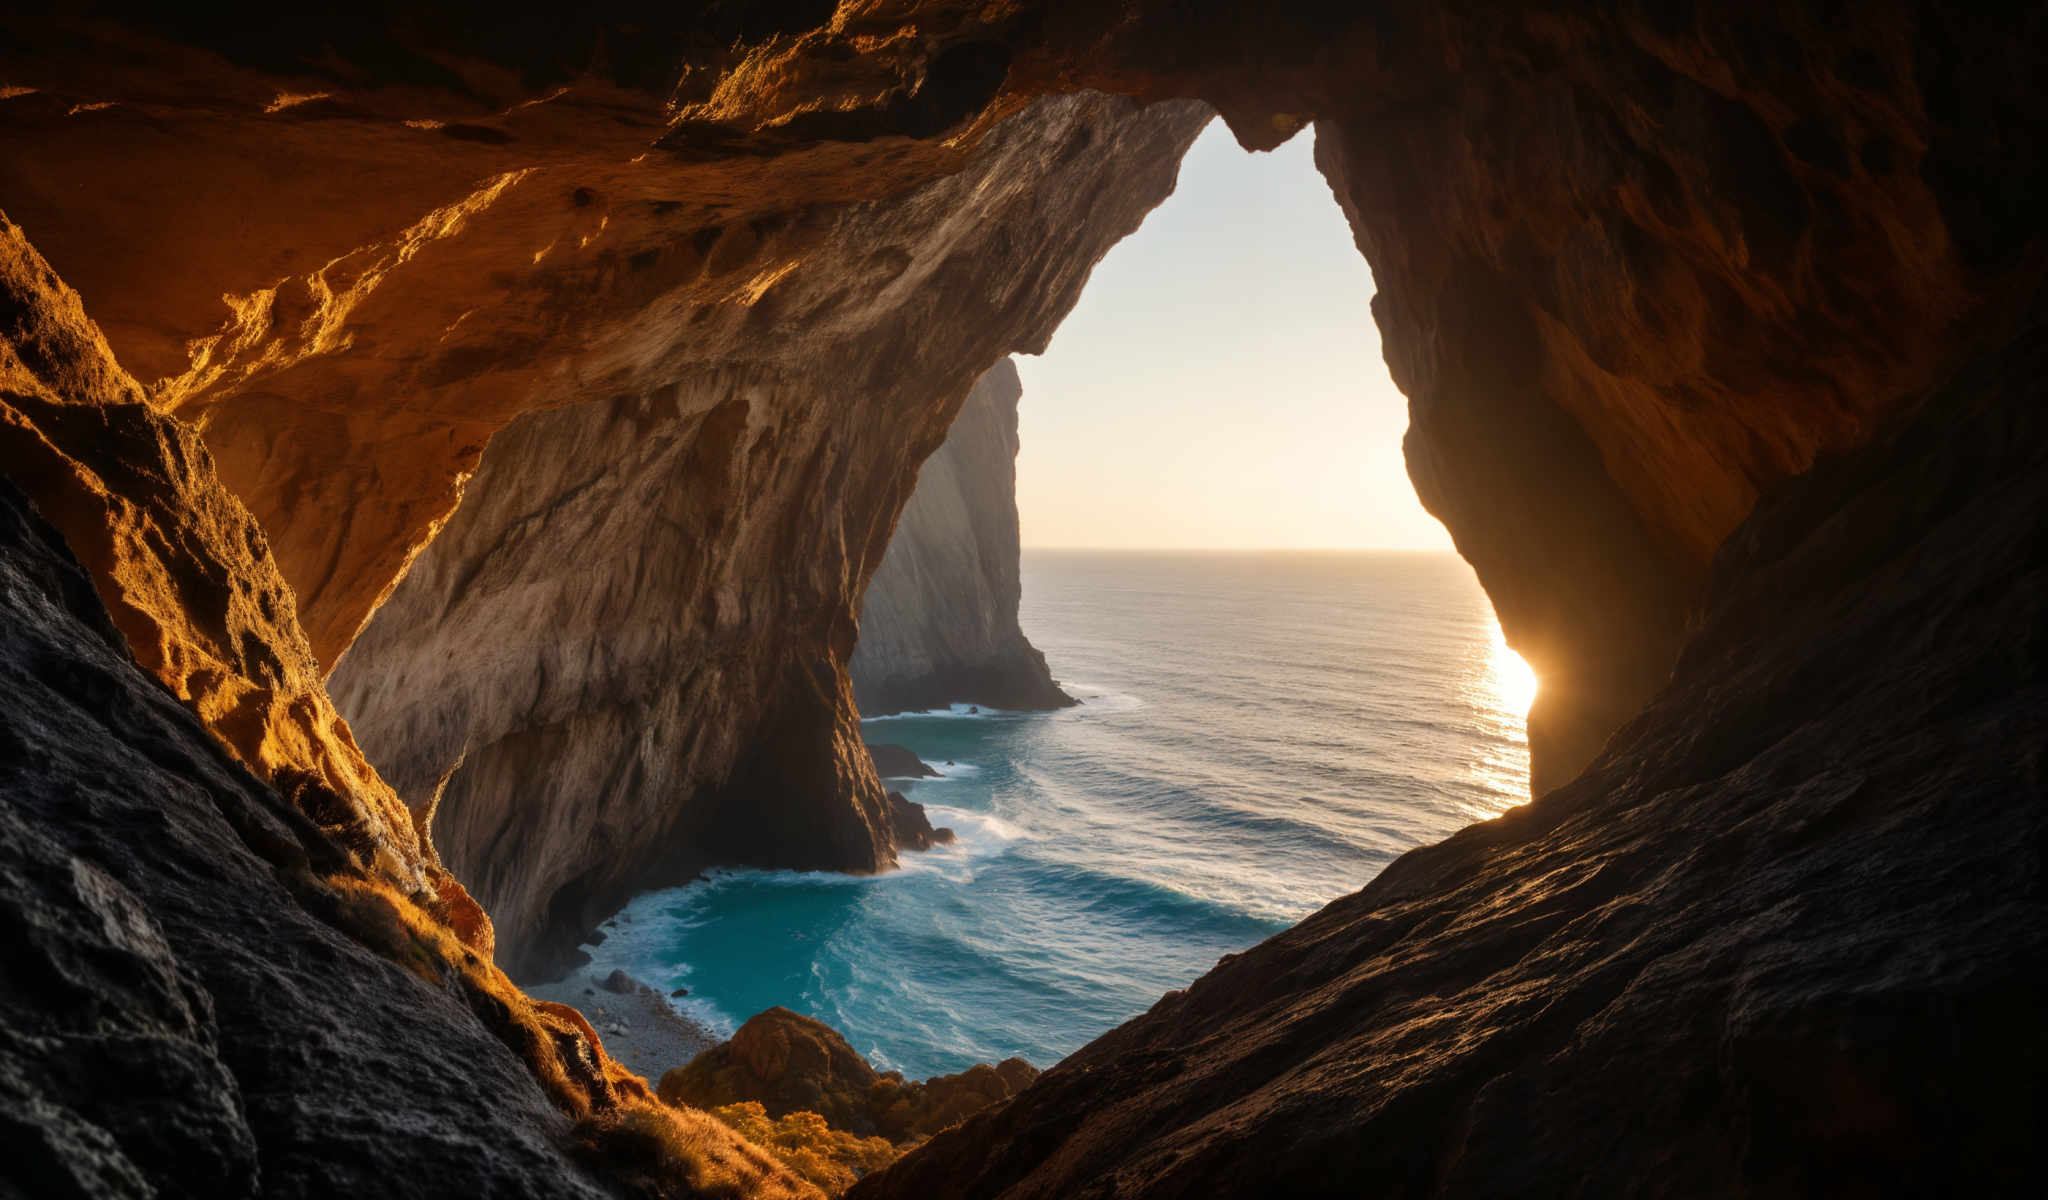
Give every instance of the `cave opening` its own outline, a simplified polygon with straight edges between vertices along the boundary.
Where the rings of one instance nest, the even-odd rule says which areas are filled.
[[[1485,593],[1410,485],[1401,451],[1407,403],[1388,377],[1371,312],[1372,276],[1315,162],[1312,131],[1269,153],[1245,153],[1220,121],[1210,124],[1181,161],[1178,189],[1102,260],[1044,352],[999,363],[974,387],[942,448],[928,460],[865,597],[851,678],[886,787],[918,803],[955,841],[903,857],[901,870],[870,878],[739,870],[633,901],[592,948],[594,977],[617,969],[650,983],[717,1031],[779,1004],[826,1021],[876,1064],[919,1078],[1016,1056],[1047,1066],[1209,968],[1361,886],[1391,859],[1528,798],[1526,715],[1536,681],[1503,640]]]

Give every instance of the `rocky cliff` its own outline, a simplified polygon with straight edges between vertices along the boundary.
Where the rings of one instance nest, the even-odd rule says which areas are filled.
[[[1043,656],[1027,639],[1017,621],[1021,594],[1019,521],[1016,503],[1017,407],[1023,391],[1014,364],[1006,359],[977,380],[940,449],[922,464],[915,491],[897,523],[885,555],[861,599],[859,637],[848,670],[861,714],[875,716],[964,702],[1005,709],[1036,710],[1073,704],[1051,677]]]
[[[77,302],[10,224],[0,223],[0,585],[0,943],[7,965],[0,996],[0,1191],[27,1196],[485,1195],[605,1197],[629,1181],[683,1193],[697,1180],[792,1198],[816,1193],[709,1117],[657,1105],[646,1083],[620,1069],[573,1011],[527,1000],[491,962],[491,924],[438,864],[329,707],[259,529],[221,484],[192,431],[146,407]]]
[[[2038,1126],[2040,654],[2038,335],[2014,323],[2047,262],[2044,16],[1898,1],[1743,10],[1593,1],[1250,5],[1216,0],[600,4],[521,15],[476,5],[237,14],[124,1],[0,14],[0,203],[9,215],[2,471],[67,542],[119,639],[106,638],[48,536],[25,534],[5,755],[22,931],[55,913],[107,951],[56,949],[6,989],[11,1140],[103,1191],[155,1174],[188,1191],[423,1190],[437,1169],[373,1152],[387,1139],[513,1129],[502,1190],[571,1191],[569,1148],[599,1138],[647,1190],[708,1190],[713,1174],[657,1178],[687,1141],[575,1023],[505,986],[463,877],[503,916],[511,963],[532,966],[610,897],[692,866],[691,846],[737,860],[872,868],[889,860],[879,787],[850,735],[854,607],[915,477],[978,373],[1048,334],[1101,250],[1167,188],[1179,148],[1211,104],[1251,148],[1316,125],[1319,161],[1373,271],[1388,365],[1411,401],[1408,467],[1544,684],[1529,726],[1538,804],[1406,859],[1370,888],[1176,998],[873,1183],[877,1193],[1334,1188],[1371,1173],[1391,1190],[1506,1191],[1549,1177],[1676,1191],[2001,1188],[2032,1166],[2012,1130]],[[319,680],[340,658],[364,725],[367,761]],[[89,1048],[145,1024],[179,1044],[162,1060]],[[121,1013],[80,1010],[141,980],[174,980]],[[479,1161],[445,1167],[455,1190],[492,1190]],[[296,1006],[354,982],[332,1022]]]
[[[679,881],[712,863],[873,871],[895,864],[886,796],[867,761],[845,672],[859,598],[917,475],[982,368],[1008,350],[1043,346],[1098,258],[1171,190],[1180,154],[1210,116],[1196,104],[1140,108],[1120,99],[1085,95],[1041,100],[994,129],[959,171],[894,198],[813,214],[808,254],[775,267],[775,311],[757,314],[742,357],[678,362],[666,387],[526,416],[494,437],[457,510],[345,654],[329,685],[367,755],[430,826],[438,853],[495,918],[503,961],[520,974],[544,974],[636,890]]]

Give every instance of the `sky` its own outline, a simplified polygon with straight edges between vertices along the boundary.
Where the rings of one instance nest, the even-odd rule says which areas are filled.
[[[1451,548],[1449,536],[1418,504],[1401,458],[1406,402],[1387,376],[1369,306],[1374,282],[1328,186],[1313,166],[1313,132],[1305,132],[1272,153],[1245,153],[1218,120],[1203,133],[1184,160],[1175,193],[1103,260],[1044,356],[1017,356],[1022,382],[1018,499],[1025,546],[1079,548]]]

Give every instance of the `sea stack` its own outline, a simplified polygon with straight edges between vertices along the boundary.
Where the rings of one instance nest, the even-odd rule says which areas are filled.
[[[976,381],[942,447],[923,464],[914,494],[898,522],[887,551],[862,600],[859,638],[849,669],[859,710],[868,717],[938,707],[958,702],[1012,710],[1044,710],[1076,703],[1054,682],[1042,653],[1028,641],[1017,621],[1021,584],[1015,461],[1019,447],[1018,406],[1023,390],[1014,362],[1005,358]]]

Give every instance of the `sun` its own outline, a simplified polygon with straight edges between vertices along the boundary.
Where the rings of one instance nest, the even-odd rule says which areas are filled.
[[[1496,632],[1490,666],[1493,684],[1500,708],[1525,718],[1539,690],[1539,679],[1533,670]]]

